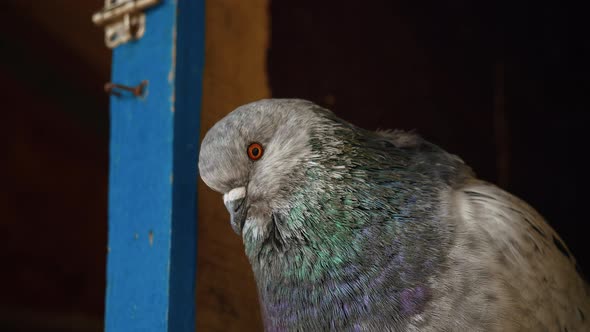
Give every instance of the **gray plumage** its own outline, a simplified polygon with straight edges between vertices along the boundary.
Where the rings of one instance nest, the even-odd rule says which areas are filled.
[[[294,330],[413,331],[589,331],[590,291],[577,272],[574,258],[560,238],[535,210],[522,201],[495,186],[477,179],[461,160],[412,133],[367,131],[339,119],[331,112],[307,101],[271,99],[244,105],[221,120],[208,132],[202,143],[199,164],[200,175],[208,186],[224,195],[224,201],[230,213],[232,227],[242,238],[256,278],[266,331]],[[260,159],[249,157],[247,150],[252,143],[258,143],[262,148]]]

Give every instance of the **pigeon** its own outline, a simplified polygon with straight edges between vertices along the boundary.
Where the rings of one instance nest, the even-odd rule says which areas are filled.
[[[523,201],[494,185],[478,179],[463,161],[412,132],[365,130],[337,117],[334,113],[311,102],[299,99],[265,99],[241,106],[215,124],[202,140],[198,164],[200,176],[209,187],[222,194],[233,230],[241,237],[256,280],[265,331],[590,331],[590,291],[572,254],[559,236],[533,208]]]

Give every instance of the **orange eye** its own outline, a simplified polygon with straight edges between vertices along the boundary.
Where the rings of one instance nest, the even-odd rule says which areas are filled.
[[[251,144],[250,144],[247,150],[248,156],[249,158],[253,160],[257,160],[261,158],[263,154],[263,149],[260,143],[253,143]]]

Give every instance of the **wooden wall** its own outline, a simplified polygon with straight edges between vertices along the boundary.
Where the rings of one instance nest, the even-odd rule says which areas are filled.
[[[207,2],[206,11],[207,15],[206,60],[204,82],[201,138],[215,122],[242,104],[270,96],[266,75],[266,53],[269,37],[269,25],[268,0],[219,0]],[[254,281],[249,263],[244,254],[241,238],[233,232],[230,226],[228,214],[223,204],[221,195],[209,188],[199,179],[199,232],[197,278],[197,329],[203,331],[261,331],[261,323]]]

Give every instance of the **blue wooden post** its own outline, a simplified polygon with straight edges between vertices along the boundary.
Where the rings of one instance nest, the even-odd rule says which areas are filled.
[[[126,94],[111,97],[111,123],[109,201],[109,232],[105,328],[107,332],[124,331],[195,331],[196,202],[197,160],[200,122],[201,86],[204,52],[204,0],[164,0],[161,4],[146,11],[146,32],[141,39],[117,47],[113,54],[112,82],[120,84],[137,85],[143,80],[149,81],[143,97]]]

